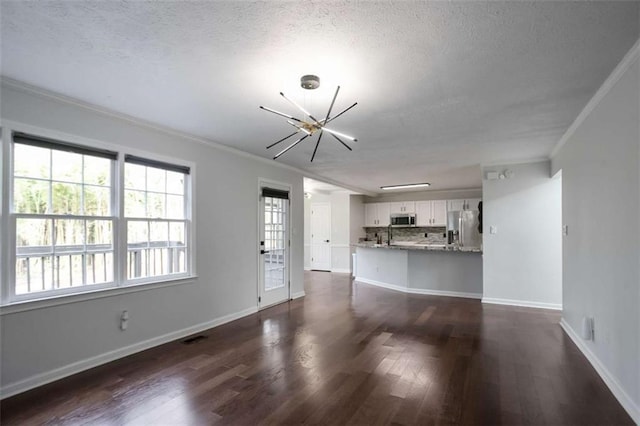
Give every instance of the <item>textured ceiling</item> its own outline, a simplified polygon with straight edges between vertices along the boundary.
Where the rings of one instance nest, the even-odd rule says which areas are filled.
[[[309,162],[315,140],[307,140],[277,160],[345,184],[378,192],[381,185],[431,181],[435,190],[481,186],[480,163],[531,159],[547,156],[563,133],[640,34],[640,2],[407,2],[306,2],[140,2],[2,1],[2,75],[269,158],[277,149],[265,150],[266,145],[292,132],[285,120],[258,109],[258,104],[295,113],[277,94],[281,90],[319,116],[324,116],[336,85],[342,86],[335,108],[339,110],[358,100],[358,106],[332,123],[335,129],[359,137],[351,154],[333,139],[324,137],[314,164]],[[298,87],[301,74],[316,73],[322,78],[321,88],[311,92]]]

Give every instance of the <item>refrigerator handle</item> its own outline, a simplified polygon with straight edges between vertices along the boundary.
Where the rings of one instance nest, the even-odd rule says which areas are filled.
[[[464,241],[463,219],[463,216],[461,211],[458,220],[458,228],[459,232],[458,239],[458,245],[462,247],[464,245],[463,241]]]

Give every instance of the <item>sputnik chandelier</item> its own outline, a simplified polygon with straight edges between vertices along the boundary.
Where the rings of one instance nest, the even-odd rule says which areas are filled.
[[[275,160],[307,138],[311,137],[317,133],[318,135],[317,141],[310,161],[313,162],[319,145],[324,132],[328,133],[349,150],[352,151],[351,147],[340,138],[344,138],[354,142],[358,142],[356,138],[326,127],[331,122],[357,105],[357,101],[350,106],[334,116],[330,116],[341,86],[338,86],[325,118],[322,121],[317,119],[296,102],[286,97],[283,92],[279,92],[281,96],[304,114],[302,119],[262,106],[259,107],[264,110],[283,117],[287,119],[287,123],[296,128],[296,131],[266,147],[269,149],[296,135],[303,134],[304,135],[275,155],[273,158]],[[320,84],[319,76],[311,75],[306,75],[301,78],[301,85],[304,89],[311,90],[318,88]]]

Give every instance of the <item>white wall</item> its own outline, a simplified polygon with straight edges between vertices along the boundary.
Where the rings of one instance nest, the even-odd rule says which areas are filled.
[[[351,245],[350,253],[352,254],[356,252],[355,244],[358,243],[360,238],[364,238],[366,234],[364,230],[365,218],[365,208],[363,202],[364,196],[360,195],[350,195],[350,236],[349,241]],[[352,263],[351,265],[351,271],[354,271]]]
[[[304,266],[306,270],[311,268],[310,250],[311,246],[310,218],[311,206],[315,203],[329,203],[331,208],[331,270],[335,272],[350,272],[350,256],[351,252],[350,243],[350,236],[351,232],[350,223],[350,196],[348,192],[337,191],[329,194],[319,193],[312,193],[310,198],[304,200]]]
[[[570,334],[580,330],[582,316],[594,316],[595,336],[594,341],[586,341],[572,335],[636,422],[640,423],[640,212],[640,85],[639,42],[603,86],[563,139],[565,143],[553,158],[552,171],[562,170],[563,196],[563,221],[568,227],[568,234],[564,239],[563,259],[564,265],[564,301],[563,324]]]
[[[293,294],[303,292],[303,177],[295,171],[194,141],[186,137],[157,130],[64,101],[3,85],[1,103],[2,119],[23,123],[41,128],[179,158],[196,163],[195,183],[196,257],[198,278],[189,283],[15,313],[1,312],[1,376],[4,393],[24,389],[126,353],[141,344],[156,344],[169,337],[178,338],[183,330],[193,330],[228,315],[249,312],[257,307],[258,181],[260,177],[292,184],[291,282]],[[128,309],[131,318],[128,331],[123,332],[118,329],[118,316],[123,309]]]
[[[483,177],[490,171],[503,171],[507,168],[515,173],[511,179],[493,180],[483,180],[483,301],[560,309],[562,304],[562,254],[561,223],[561,191],[560,180],[550,178],[550,163],[546,161],[537,163],[487,167],[483,169]],[[498,227],[495,235],[490,234],[490,226]]]

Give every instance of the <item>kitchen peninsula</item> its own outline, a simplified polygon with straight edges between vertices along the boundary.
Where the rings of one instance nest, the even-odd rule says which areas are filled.
[[[365,242],[356,244],[357,264],[354,273],[356,281],[410,293],[475,298],[481,299],[483,291],[482,253],[480,248],[468,248],[438,244],[422,244],[406,241],[408,242],[395,242],[390,245]]]

